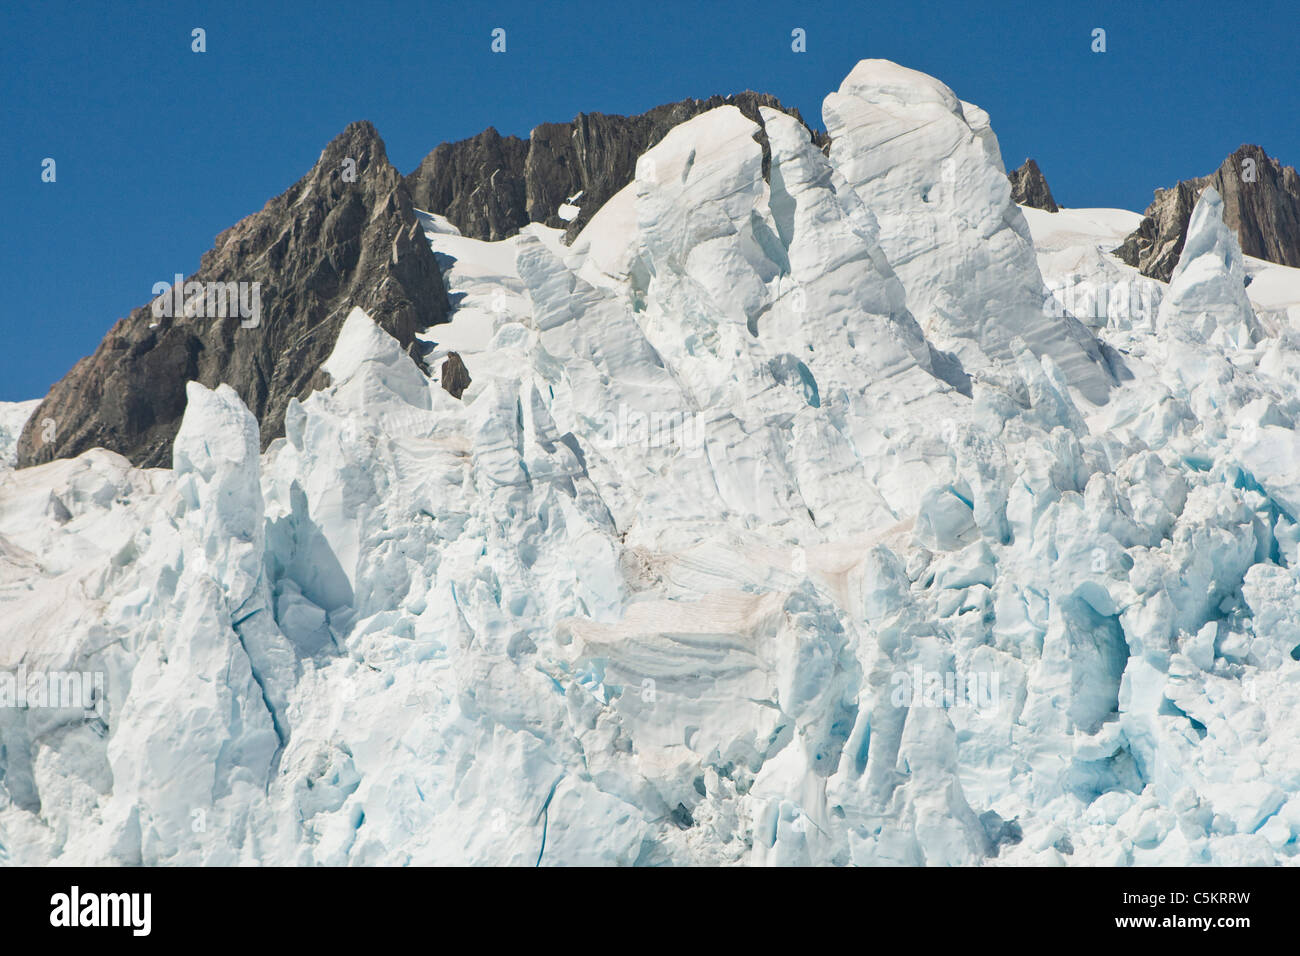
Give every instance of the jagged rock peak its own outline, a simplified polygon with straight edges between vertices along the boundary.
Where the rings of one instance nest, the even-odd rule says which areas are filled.
[[[1045,210],[1054,213],[1059,211],[1045,177],[1035,160],[1028,157],[1019,168],[1011,172],[1008,177],[1011,183],[1013,200],[1018,204]]]
[[[1212,186],[1223,200],[1223,222],[1237,235],[1243,254],[1290,266],[1300,266],[1300,178],[1293,167],[1283,166],[1257,145],[1241,145],[1212,175],[1183,181],[1168,189],[1158,189],[1139,226],[1114,253],[1147,276],[1168,282],[1181,255],[1195,202],[1207,186]]]
[[[582,112],[570,122],[541,124],[532,130],[528,139],[501,135],[492,127],[474,137],[437,146],[406,179],[415,206],[448,218],[465,236],[494,241],[512,236],[531,221],[566,230],[566,240],[572,239],[604,203],[634,178],[636,158],[659,142],[671,129],[693,117],[723,105],[733,105],[762,128],[761,107],[771,107],[795,117],[807,130],[812,141],[823,150],[829,143],[826,134],[809,129],[798,110],[785,107],[772,95],[749,92],[665,104],[635,116]],[[765,176],[769,167],[770,153],[765,134],[760,131]]]
[[[355,122],[332,140],[309,172],[262,209],[222,232],[178,291],[163,291],[180,272],[160,264],[156,299],[115,324],[94,354],[80,361],[45,397],[31,421],[55,420],[54,439],[46,442],[40,429],[29,423],[18,443],[19,467],[77,455],[93,447],[109,448],[141,466],[169,466],[172,443],[186,405],[186,383],[229,384],[258,419],[263,446],[284,433],[284,413],[290,399],[304,396],[323,381],[320,366],[332,349],[349,308],[361,305],[418,360],[415,332],[446,320],[449,308],[441,274],[418,223],[402,175],[389,163],[382,139],[370,122]]]

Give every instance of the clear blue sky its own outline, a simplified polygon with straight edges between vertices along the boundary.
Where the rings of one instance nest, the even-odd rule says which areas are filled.
[[[1291,2],[1211,3],[840,2],[808,5],[760,0],[745,2],[399,2],[33,3],[3,0],[0,21],[1,179],[4,199],[0,247],[4,292],[0,315],[0,401],[39,397],[81,357],[91,352],[114,321],[149,300],[153,283],[193,271],[216,235],[295,182],[346,123],[365,118],[375,123],[397,168],[407,173],[439,142],[471,136],[487,126],[523,136],[537,123],[570,119],[577,111],[638,112],[665,101],[752,89],[773,93],[820,127],[820,101],[862,57],[888,58],[939,77],[963,98],[988,109],[1009,167],[1035,156],[1062,205],[1144,208],[1154,188],[1211,171],[1242,142],[1256,142],[1289,165],[1300,165],[1300,6]],[[490,30],[507,29],[507,54],[490,53]],[[1107,53],[1090,52],[1092,28],[1107,29]],[[207,53],[191,53],[190,30],[206,29]],[[807,53],[790,51],[792,28],[807,30]],[[43,158],[57,160],[57,183],[40,182]]]

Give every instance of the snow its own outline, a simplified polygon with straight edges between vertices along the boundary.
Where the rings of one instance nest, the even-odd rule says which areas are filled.
[[[0,707],[0,856],[17,863],[406,864],[1244,864],[1293,862],[1300,830],[1295,714],[1300,713],[1300,457],[1293,271],[1242,257],[1210,193],[1198,203],[1184,259],[1169,286],[1142,278],[1109,254],[1138,219],[1126,210],[1022,210],[1012,204],[988,116],[929,76],[865,60],[825,104],[835,143],[827,159],[786,115],[765,109],[772,172],[765,182],[755,124],[729,106],[691,118],[639,159],[636,179],[598,211],[570,247],[545,225],[487,244],[420,214],[456,305],[453,321],[422,333],[435,357],[459,350],[474,380],[461,402],[441,390],[362,309],[350,312],[328,363],[329,385],[288,407],[284,436],[260,455],[256,421],[230,389],[192,384],[171,470],[139,470],[105,450],[0,476],[0,667],[104,672],[105,717]],[[1066,316],[1073,289],[1120,286],[1146,294]],[[31,403],[0,410],[0,436],[13,433]]]
[[[973,109],[970,118],[953,92],[933,78],[882,60],[863,60],[825,101],[824,118],[832,141],[831,159],[880,224],[880,245],[908,291],[908,305],[939,350],[955,352],[972,373],[1011,358],[1017,350],[1011,339],[1018,338],[1036,355],[1049,354],[1072,385],[1097,404],[1104,403],[1111,383],[1094,342],[1074,319],[1043,314],[1040,278],[1028,227],[1013,201],[996,140],[982,111]]]
[[[17,444],[23,429],[39,404],[39,399],[20,402],[0,402],[0,470],[11,468],[16,460]]]
[[[415,209],[414,212],[426,236],[441,235],[448,235],[457,236],[461,235],[459,229],[443,216],[427,212],[423,210]]]
[[[1289,267],[1248,256],[1244,258],[1244,267],[1250,282],[1245,290],[1257,313],[1271,314],[1274,320],[1294,328],[1300,327],[1300,268]]]

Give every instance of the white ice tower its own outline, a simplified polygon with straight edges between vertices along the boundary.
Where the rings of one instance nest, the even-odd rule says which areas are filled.
[[[862,60],[823,105],[823,118],[832,141],[830,159],[878,219],[880,244],[907,291],[908,307],[937,347],[954,352],[970,373],[1013,358],[1019,337],[1035,355],[1049,355],[1070,383],[1094,403],[1103,404],[1114,382],[1097,343],[1076,319],[1054,317],[1043,306],[1043,284],[1025,218],[1013,201],[997,142],[985,111],[962,101],[938,79],[884,60]]]
[[[1184,247],[1158,314],[1159,324],[1196,339],[1224,346],[1249,347],[1264,335],[1245,291],[1245,264],[1238,239],[1223,221],[1223,201],[1214,187],[1206,187],[1198,199],[1190,220]]]

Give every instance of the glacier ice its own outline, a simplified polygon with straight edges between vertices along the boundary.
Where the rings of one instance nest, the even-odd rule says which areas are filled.
[[[461,402],[440,389],[362,309],[348,315],[318,391],[288,407],[284,435],[261,454],[256,421],[229,387],[191,386],[171,469],[136,469],[106,450],[0,476],[0,671],[97,671],[108,678],[102,720],[71,710],[0,707],[0,859],[20,863],[399,864],[1155,864],[1292,862],[1300,833],[1300,765],[1295,756],[1300,637],[1300,363],[1285,309],[1300,299],[1296,270],[1274,268],[1269,309],[1255,310],[1242,255],[1211,190],[1198,201],[1182,261],[1167,288],[1106,255],[1134,214],[1065,210],[1047,219],[1013,205],[989,116],[932,78],[882,61],[863,61],[825,103],[829,156],[786,114],[762,110],[771,163],[765,179],[758,125],[727,105],[684,122],[638,160],[636,179],[600,209],[570,247],[541,224],[495,244],[465,238],[438,216],[420,218],[459,304],[452,323],[426,331],[434,356],[457,349],[474,375]],[[1059,307],[1053,287],[1151,284],[1149,322],[1112,303],[1087,322]],[[0,407],[0,461],[33,405]]]
[[[831,143],[831,160],[879,221],[881,247],[907,287],[909,306],[940,347],[953,349],[972,372],[1013,355],[1012,339],[1018,336],[1037,354],[1047,353],[1063,368],[1071,384],[1097,403],[1104,402],[1110,383],[1107,366],[1096,343],[1072,316],[1059,318],[1043,314],[1041,280],[1026,222],[1011,198],[1010,185],[985,111],[961,101],[940,81],[884,60],[863,60],[825,101],[824,112]]]

